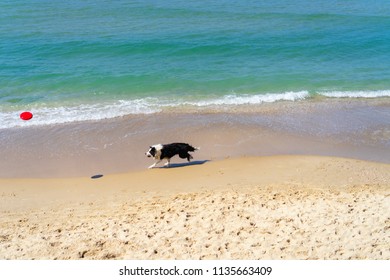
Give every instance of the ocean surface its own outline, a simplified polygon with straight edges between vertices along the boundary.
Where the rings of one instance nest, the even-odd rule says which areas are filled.
[[[361,99],[386,99],[390,97],[390,4],[389,0],[367,1],[278,0],[268,1],[243,0],[239,1],[216,0],[198,1],[155,1],[53,0],[0,0],[0,129],[114,118],[134,114],[148,114],[167,111],[233,111],[243,107],[252,110],[270,103],[310,101],[326,102],[330,100]],[[20,121],[19,114],[23,111],[30,111],[35,115],[31,121]]]

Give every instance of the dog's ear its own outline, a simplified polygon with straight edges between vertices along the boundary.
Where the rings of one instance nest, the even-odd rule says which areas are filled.
[[[150,154],[154,157],[156,153],[156,151],[155,147],[151,147],[149,151],[149,155]]]

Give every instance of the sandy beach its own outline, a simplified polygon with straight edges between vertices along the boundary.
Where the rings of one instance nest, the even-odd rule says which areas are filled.
[[[163,168],[105,175],[97,180],[86,177],[62,178],[20,178],[0,179],[1,213],[0,232],[0,259],[218,259],[390,259],[390,164],[333,157],[307,156],[265,156],[261,157],[241,157],[221,160],[199,161],[192,165],[176,165],[172,168]]]
[[[108,260],[258,260],[390,260],[390,66],[390,1],[326,1],[110,1],[109,5],[95,1],[28,1],[0,1],[0,217],[0,260]],[[151,145],[185,142],[197,148],[190,165],[176,155],[170,168],[146,169],[155,162],[145,155]]]

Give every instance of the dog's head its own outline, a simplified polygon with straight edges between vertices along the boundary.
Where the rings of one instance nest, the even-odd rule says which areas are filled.
[[[156,153],[156,148],[152,146],[150,146],[149,150],[144,154],[148,157],[154,157]]]
[[[148,151],[144,154],[148,157],[152,157],[156,158],[161,152],[162,146],[161,144],[157,144],[157,145],[150,146]]]

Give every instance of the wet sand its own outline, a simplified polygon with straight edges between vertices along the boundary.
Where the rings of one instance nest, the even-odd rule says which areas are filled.
[[[158,143],[187,142],[202,149],[194,154],[194,160],[212,160],[244,156],[291,155],[312,155],[335,156],[390,163],[390,104],[388,98],[378,102],[364,100],[346,101],[325,101],[282,102],[275,104],[263,104],[259,107],[253,106],[228,108],[224,111],[194,111],[190,108],[147,115],[131,115],[119,118],[97,121],[6,129],[0,130],[0,140],[2,144],[0,151],[0,158],[5,159],[0,161],[0,178],[75,177],[128,172],[144,170],[152,162],[143,155],[149,146]]]

